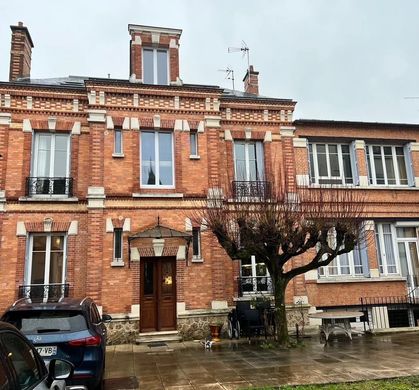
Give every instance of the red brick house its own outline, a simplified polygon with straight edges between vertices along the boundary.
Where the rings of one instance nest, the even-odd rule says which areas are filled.
[[[28,29],[19,23],[12,31],[9,81],[0,84],[0,310],[4,309],[20,296],[89,295],[128,332],[177,331],[188,337],[204,329],[214,316],[224,316],[236,299],[269,292],[269,280],[265,266],[252,256],[246,265],[232,261],[204,225],[192,224],[190,217],[198,199],[210,199],[228,185],[236,191],[252,191],[266,184],[268,177],[287,187],[297,183],[338,184],[370,193],[368,207],[372,219],[365,225],[374,242],[368,249],[339,258],[326,268],[296,278],[286,291],[291,313],[296,301],[311,309],[359,305],[360,298],[387,295],[402,295],[415,288],[418,262],[419,192],[419,125],[301,120],[293,122],[294,100],[259,96],[258,73],[251,66],[244,78],[244,93],[214,86],[183,83],[179,69],[179,42],[182,30],[134,25],[128,25],[130,39],[130,76],[124,80],[72,76],[38,80],[30,78],[32,42]]]

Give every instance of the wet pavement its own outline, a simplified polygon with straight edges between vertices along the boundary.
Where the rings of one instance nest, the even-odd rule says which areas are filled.
[[[199,342],[168,343],[166,347],[150,347],[143,345],[120,345],[107,347],[107,354],[105,390],[126,389],[166,390],[195,389],[241,389],[253,386],[276,386],[286,384],[296,384],[342,382],[415,375],[419,375],[419,332],[377,336],[355,336],[352,342],[347,339],[334,340],[325,346],[319,342],[318,338],[304,339],[304,345],[285,350],[276,348],[268,349],[261,347],[257,340],[249,344],[246,340],[232,341],[223,341],[206,351]]]

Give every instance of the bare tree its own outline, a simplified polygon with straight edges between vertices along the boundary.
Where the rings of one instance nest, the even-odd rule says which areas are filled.
[[[276,338],[282,344],[288,344],[288,332],[285,301],[285,291],[289,282],[296,276],[328,264],[339,255],[350,252],[363,241],[362,225],[365,203],[363,194],[360,190],[328,187],[298,187],[292,193],[281,190],[274,191],[270,188],[262,187],[250,192],[240,193],[237,189],[221,192],[217,196],[211,194],[206,205],[194,213],[193,219],[205,223],[217,238],[220,244],[232,259],[247,260],[252,254],[265,263],[272,280],[275,302]],[[291,261],[301,255],[300,261]]]

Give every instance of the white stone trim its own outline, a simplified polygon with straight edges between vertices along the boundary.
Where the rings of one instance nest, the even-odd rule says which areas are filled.
[[[125,218],[122,229],[123,229],[123,232],[130,232],[131,230],[131,218]]]
[[[181,29],[166,28],[149,26],[132,24],[129,24],[128,27],[129,33],[132,34],[132,32],[141,32],[156,33],[172,35],[181,35],[182,31]]]
[[[210,99],[208,96],[205,100],[205,109],[206,111],[210,111],[211,108],[210,103]]]
[[[16,231],[16,236],[21,237],[26,237],[27,233],[26,229],[25,224],[23,221],[19,221],[17,222]]]
[[[306,282],[308,280],[317,280],[318,278],[318,273],[317,269],[308,271],[304,274]]]
[[[419,221],[397,221],[395,224],[396,226],[409,227],[419,227]]]
[[[252,138],[252,130],[250,128],[246,128],[245,131],[245,139],[249,139],[248,140]]]
[[[192,222],[190,218],[185,218],[185,231],[187,232],[191,232],[192,230]]]
[[[135,35],[133,40],[131,40],[132,44],[135,45],[142,45],[142,40],[140,36],[139,35]]]
[[[123,260],[121,259],[113,259],[111,263],[111,267],[124,267],[125,264]]]
[[[354,143],[355,150],[363,150],[365,147],[365,141],[363,140],[355,140]]]
[[[180,48],[179,47],[176,40],[177,39],[171,38],[169,42],[169,48],[176,49]]]
[[[174,131],[182,131],[183,129],[183,120],[181,119],[177,119],[175,120]]]
[[[5,125],[9,126],[11,123],[11,114],[9,113],[0,113],[0,125]]]
[[[266,131],[264,136],[264,140],[263,142],[265,143],[272,142],[272,132],[270,131]]]
[[[134,247],[131,247],[131,261],[140,261],[140,256],[138,248]]]
[[[294,138],[293,140],[293,144],[294,148],[307,148],[308,141],[307,138]]]
[[[140,315],[140,304],[135,304],[131,305],[131,311],[130,316],[133,317],[139,317]]]
[[[157,257],[161,257],[163,252],[165,240],[163,239],[153,239],[152,243],[154,251],[154,255]]]
[[[113,120],[111,116],[106,116],[106,128],[109,129],[114,129],[114,124]]]
[[[375,231],[375,225],[373,220],[367,220],[363,222],[364,230],[366,231]]]
[[[5,212],[6,210],[6,199],[5,190],[0,190],[0,212]]]
[[[280,110],[280,120],[281,122],[285,122],[285,110]]]
[[[204,125],[204,121],[200,121],[198,125],[197,132],[199,133],[203,133],[204,131],[205,126]]]
[[[284,137],[294,137],[295,132],[296,128],[293,126],[280,126],[280,135]]]
[[[131,120],[131,128],[132,130],[136,130],[139,131],[140,129],[140,120],[136,117],[132,117]]]
[[[129,130],[130,126],[130,118],[128,117],[124,117],[124,119],[122,125],[122,129],[125,130]]]
[[[105,206],[105,200],[106,196],[105,194],[104,187],[100,187],[90,186],[88,188],[88,196],[87,194],[88,202],[88,208],[104,208]]]
[[[79,110],[79,100],[77,99],[73,99],[73,109],[72,107],[73,112],[78,112]]]
[[[49,116],[47,122],[48,120],[48,128],[50,132],[55,132],[56,128],[56,126],[57,118],[53,116]]]
[[[179,245],[176,257],[176,260],[185,260],[186,258],[186,249],[185,245]]]
[[[228,304],[227,301],[223,300],[215,300],[211,301],[211,306],[212,310],[219,310],[226,309],[228,308]]]
[[[26,99],[26,106],[27,106],[26,108],[31,110],[33,107],[33,100],[32,96],[27,96]]]
[[[174,99],[174,107],[175,109],[179,109],[180,107],[180,98],[179,96],[175,96]]]
[[[185,314],[186,312],[186,306],[185,302],[177,302],[176,305],[177,314]]]
[[[105,92],[103,91],[99,91],[99,103],[100,105],[104,105],[105,103]]]
[[[67,236],[78,235],[78,221],[71,221],[70,224],[67,234],[69,235]]]
[[[218,128],[222,127],[220,125],[221,117],[219,116],[207,116],[204,118],[205,122],[205,127],[214,128]]]
[[[269,120],[269,110],[265,109],[263,112],[263,119],[265,122]]]
[[[213,98],[213,107],[214,111],[219,111],[220,105],[220,100],[219,102],[218,98]]]
[[[75,121],[77,122],[74,122],[71,132],[72,135],[80,135],[81,133],[81,123],[79,121]]]
[[[106,233],[113,233],[113,227],[112,218],[106,218],[106,222],[105,229]]]
[[[415,177],[415,187],[419,187],[419,177]]]
[[[89,115],[87,120],[90,122],[105,123],[106,121],[106,110],[86,110],[86,111],[88,114]]]
[[[137,94],[133,94],[133,105],[134,107],[138,107],[139,105],[139,95]]]
[[[88,93],[88,103],[93,105],[96,104],[96,93],[95,91],[91,91],[89,92]]]
[[[31,124],[30,119],[23,119],[23,132],[32,132],[32,128]]]
[[[4,97],[4,107],[9,108],[11,107],[11,98],[10,94],[5,94]]]
[[[379,278],[380,276],[380,274],[379,269],[371,268],[370,271],[370,277],[373,278]]]
[[[296,179],[297,185],[304,186],[308,186],[310,183],[309,175],[307,174],[298,174],[297,176],[296,174]]]
[[[368,185],[368,177],[364,175],[360,175],[359,178],[359,185],[362,187],[367,187]]]
[[[300,304],[304,305],[308,305],[308,297],[306,296],[294,296],[293,298],[293,302],[295,305]]]
[[[151,35],[152,40],[152,44],[154,45],[158,45],[160,42],[160,33],[158,32],[153,32]]]
[[[226,119],[229,120],[231,119],[231,108],[226,108]]]
[[[411,142],[410,145],[410,150],[413,152],[419,152],[419,142]]]
[[[161,120],[160,115],[154,115],[153,118],[153,124],[155,129],[160,129],[161,125]]]
[[[224,132],[224,140],[227,141],[233,141],[232,135],[230,130],[226,129]]]

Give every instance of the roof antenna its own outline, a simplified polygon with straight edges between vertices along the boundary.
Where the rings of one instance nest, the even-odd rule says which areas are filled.
[[[225,69],[219,69],[218,71],[227,73],[226,74],[225,80],[226,79],[232,80],[232,84],[233,92],[235,91],[234,76],[234,70],[232,69],[229,66]]]
[[[110,79],[110,75],[111,76],[109,72],[108,74],[108,79]]]
[[[250,50],[245,41],[242,40],[242,44],[241,47],[228,47],[228,53],[241,52],[243,53],[243,58],[246,54],[247,58],[247,60],[248,70],[250,74],[250,61],[249,54]]]

